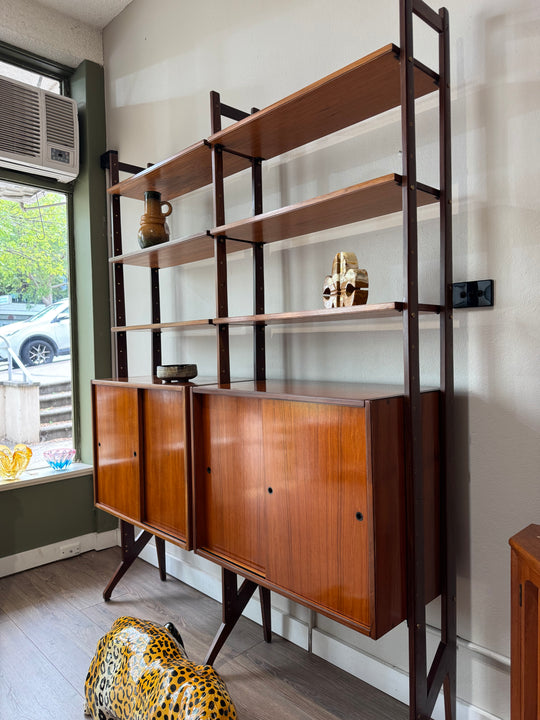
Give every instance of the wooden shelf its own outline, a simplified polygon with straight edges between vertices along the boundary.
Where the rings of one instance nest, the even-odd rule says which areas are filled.
[[[218,390],[233,395],[245,396],[260,395],[280,399],[307,401],[325,403],[363,406],[368,401],[403,396],[404,388],[402,384],[355,383],[336,381],[309,381],[286,378],[288,379],[268,379],[263,381],[249,380],[240,380],[229,383],[204,384],[198,388],[197,393],[214,393]],[[422,392],[431,392],[432,388],[425,388]]]
[[[217,227],[211,230],[212,236],[225,236],[232,239],[253,242],[268,243],[299,236],[388,214],[402,210],[402,176],[393,173],[388,175],[338,190],[328,194],[269,212]],[[431,188],[418,184],[417,198],[419,206],[438,201],[438,192]]]
[[[109,188],[109,193],[143,200],[145,190],[160,191],[163,200],[170,200],[212,183],[211,146],[219,144],[229,150],[264,159],[270,158],[383,112],[400,104],[400,50],[396,45],[390,44],[305,88],[212,135],[208,140],[201,140],[180,152]],[[438,90],[438,74],[416,61],[415,84],[416,98]],[[250,166],[247,158],[225,152],[224,157],[224,176],[230,176]]]
[[[107,192],[140,200],[144,200],[144,192],[148,190],[160,191],[163,200],[169,200],[208,185],[212,182],[211,149],[207,142],[201,140],[172,157],[166,159],[109,188]],[[244,158],[228,154],[224,159],[224,172],[226,176],[236,173],[250,166],[250,162]]]
[[[138,251],[127,253],[110,258],[108,262],[151,268],[166,268],[199,261],[214,257],[214,238],[206,233],[201,234],[181,239],[173,240],[148,248]],[[233,252],[246,249],[246,244],[242,242],[227,242],[227,252]]]
[[[236,123],[211,136],[208,140],[212,144],[221,144],[227,149],[264,159],[268,159],[400,105],[400,50],[396,45],[390,44],[377,51]],[[438,75],[420,63],[415,62],[415,96],[420,97],[438,89]]]
[[[111,332],[115,333],[128,331],[162,331],[170,329],[203,329],[219,325],[249,326],[260,325],[279,325],[357,320],[378,319],[397,317],[401,315],[406,305],[402,302],[383,303],[350,307],[277,313],[183,321],[177,321],[161,323],[153,323],[112,327]],[[441,310],[440,305],[430,304],[419,304],[419,313],[424,314],[439,314]]]
[[[146,330],[159,331],[171,329],[188,329],[207,328],[212,326],[212,319],[202,319],[201,320],[181,321],[177,321],[161,323],[155,323],[121,326],[114,326],[111,328],[111,332],[115,333],[127,331],[137,331]]]
[[[306,311],[290,312],[219,318],[212,320],[215,325],[227,324],[240,326],[297,324],[319,322],[334,322],[342,320],[358,320],[387,318],[401,315],[405,306],[404,302],[385,303],[339,308],[310,310]],[[419,312],[425,314],[440,314],[440,305],[419,304]]]
[[[187,382],[165,382],[161,379],[155,376],[147,375],[149,376],[133,376],[122,378],[95,379],[91,381],[91,385],[123,386],[127,386],[135,388],[154,388],[168,390],[184,390],[186,386],[215,385],[217,381],[217,377],[197,377]]]

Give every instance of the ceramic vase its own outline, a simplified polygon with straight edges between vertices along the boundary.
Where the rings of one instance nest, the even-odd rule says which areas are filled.
[[[171,214],[172,210],[170,203],[161,200],[161,194],[156,191],[146,191],[144,197],[145,207],[145,211],[141,218],[140,227],[138,233],[138,241],[141,248],[145,248],[165,242],[169,239],[169,229],[165,218]],[[166,211],[162,211],[165,205]]]

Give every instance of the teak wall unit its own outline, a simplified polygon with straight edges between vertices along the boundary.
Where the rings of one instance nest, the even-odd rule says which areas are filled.
[[[120,517],[122,534],[122,562],[105,592],[106,598],[151,535],[156,535],[160,568],[164,576],[164,539],[189,548],[221,564],[223,584],[223,622],[207,657],[212,662],[254,591],[259,586],[265,637],[270,638],[270,588],[376,638],[406,617],[409,629],[410,718],[429,719],[441,687],[444,691],[446,720],[456,719],[456,651],[455,562],[453,553],[450,431],[453,399],[450,109],[448,14],[444,8],[435,13],[421,0],[400,0],[400,47],[391,44],[264,109],[245,113],[222,103],[218,94],[211,92],[211,135],[169,159],[144,169],[119,162],[113,150],[102,158],[110,174],[112,234],[117,380],[93,382],[96,505]],[[359,307],[267,314],[264,301],[264,244],[395,212],[403,212],[403,300]],[[267,380],[265,362],[265,325],[403,317],[404,385],[391,389]],[[263,213],[261,162],[400,105],[401,109],[403,175],[393,173],[275,211]],[[145,190],[156,190],[168,201],[211,183],[214,199],[214,228],[138,252],[123,253],[120,217],[120,196],[143,199]],[[214,257],[216,272],[216,318],[161,323],[159,270]],[[161,332],[167,328],[215,327],[217,344],[217,380],[165,387],[154,377],[161,360]],[[421,305],[418,293],[417,208],[428,203],[440,204],[440,305]],[[415,98],[434,92],[439,96],[440,188],[420,184],[416,177]],[[227,254],[252,247],[254,291],[253,312],[239,318],[228,315]],[[421,393],[419,359],[419,313],[440,315],[440,388]],[[123,273],[126,265],[150,268],[151,323],[126,326]],[[225,217],[224,178],[248,168],[252,175],[253,217],[228,224]],[[254,338],[253,381],[230,382],[229,326],[251,325]],[[126,334],[134,329],[152,332],[152,369],[148,379],[129,378]],[[413,14],[425,22],[439,37],[438,73],[414,59]],[[428,671],[425,605],[441,592],[441,641]],[[161,447],[152,426],[162,411],[169,431]],[[172,517],[161,491],[180,506]],[[125,432],[118,432],[115,418],[126,418]],[[119,171],[136,174],[120,183]],[[222,115],[236,122],[222,129]],[[135,539],[134,525],[144,531]],[[238,590],[237,575],[246,577]]]

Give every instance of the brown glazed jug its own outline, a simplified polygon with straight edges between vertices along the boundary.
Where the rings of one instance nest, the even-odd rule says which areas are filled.
[[[145,207],[145,212],[142,216],[140,226],[138,233],[138,241],[141,249],[165,242],[169,239],[169,229],[165,219],[172,213],[172,208],[169,202],[161,200],[161,194],[156,191],[145,191],[144,197]],[[166,206],[166,212],[161,211],[163,206]]]

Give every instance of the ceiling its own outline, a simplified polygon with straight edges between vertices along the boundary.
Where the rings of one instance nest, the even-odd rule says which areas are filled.
[[[125,8],[132,0],[35,0],[38,4],[52,9],[64,15],[75,19],[87,25],[101,30]]]

